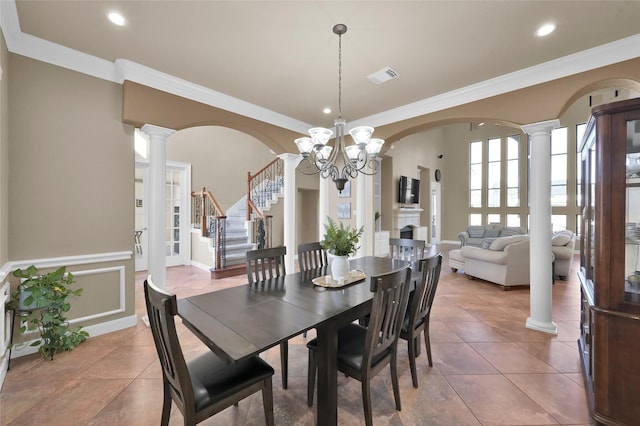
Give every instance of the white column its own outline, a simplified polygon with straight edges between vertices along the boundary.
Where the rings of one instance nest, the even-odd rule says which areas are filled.
[[[319,189],[318,212],[318,241],[321,241],[323,239],[325,232],[325,226],[327,223],[327,218],[329,210],[328,203],[329,205],[329,193],[328,186],[330,183],[333,184],[330,180],[325,178],[319,177]]]
[[[360,248],[357,253],[356,257],[372,256],[374,252],[374,243],[375,239],[374,232],[374,205],[373,193],[374,185],[373,176],[360,173],[357,178],[356,207],[356,227],[364,227],[364,232],[360,241]]]
[[[148,272],[152,277],[154,283],[162,289],[166,289],[166,239],[165,235],[166,231],[166,143],[168,137],[173,134],[173,130],[146,124],[140,129],[150,137],[149,156],[149,194],[145,197],[149,214],[148,245]]]
[[[296,216],[295,212],[296,206],[296,168],[302,158],[300,155],[296,154],[285,153],[278,156],[284,161],[284,244],[287,248],[287,253],[285,257],[285,267],[288,272],[293,272],[295,268],[295,256],[297,252],[296,239]]]
[[[553,120],[522,126],[523,130],[530,136],[530,161],[531,167],[529,179],[530,192],[529,196],[530,207],[530,315],[526,321],[526,327],[532,329],[556,335],[558,326],[552,321],[552,262],[551,239],[552,234],[551,213],[551,131],[560,125],[558,120]]]

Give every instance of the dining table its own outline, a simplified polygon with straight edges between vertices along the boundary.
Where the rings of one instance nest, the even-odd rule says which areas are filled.
[[[337,288],[314,284],[313,279],[330,275],[330,269],[326,267],[293,273],[259,282],[178,299],[178,314],[186,327],[190,330],[220,358],[232,363],[254,356],[310,329],[315,328],[317,337],[317,425],[337,425],[338,400],[337,389],[337,331],[343,326],[370,313],[373,294],[370,290],[370,277],[412,266],[410,262],[381,257],[369,256],[350,260],[350,270],[364,272],[364,278]]]

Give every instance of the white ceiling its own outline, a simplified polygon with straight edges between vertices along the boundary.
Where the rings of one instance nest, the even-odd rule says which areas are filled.
[[[345,23],[349,30],[343,37],[342,116],[351,121],[385,114],[412,105],[424,108],[432,100],[446,98],[449,93],[460,93],[470,86],[481,84],[497,92],[509,73],[538,74],[530,68],[546,63],[540,74],[546,76],[584,71],[585,63],[601,66],[602,61],[614,62],[595,47],[613,42],[632,47],[630,57],[637,57],[640,49],[640,1],[232,1],[99,1],[17,0],[18,31],[109,61],[124,59],[205,87],[305,123],[330,126],[337,114],[338,38],[332,31],[334,24]],[[381,85],[374,85],[366,76],[387,66],[392,67],[401,76]],[[550,21],[558,25],[557,31],[543,40],[532,35],[538,26]],[[123,27],[114,26],[105,18],[109,11],[120,11],[129,23]],[[321,112],[327,106],[334,111],[327,116]]]

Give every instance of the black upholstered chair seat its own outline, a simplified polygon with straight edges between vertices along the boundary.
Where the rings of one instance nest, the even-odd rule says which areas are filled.
[[[345,365],[356,370],[362,370],[366,335],[368,328],[355,324],[349,324],[338,331],[338,348],[337,359],[339,364]],[[375,365],[389,354],[391,350],[389,349],[376,355],[372,360],[372,365]],[[317,350],[317,340],[313,339],[307,343],[307,347],[311,350]]]
[[[188,368],[192,383],[196,412],[240,391],[273,375],[274,371],[270,365],[258,357],[253,357],[238,363],[228,364],[218,358],[215,354],[208,352],[187,363]]]

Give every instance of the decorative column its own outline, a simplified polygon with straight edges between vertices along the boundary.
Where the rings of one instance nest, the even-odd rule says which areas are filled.
[[[374,252],[374,243],[375,239],[374,232],[374,199],[373,195],[374,181],[373,183],[374,176],[359,173],[357,179],[356,208],[356,224],[357,228],[364,227],[364,232],[360,240],[360,248],[357,253],[356,257],[372,256]]]
[[[148,235],[148,272],[156,286],[166,290],[166,219],[167,213],[165,204],[166,200],[166,139],[173,134],[174,130],[146,124],[140,129],[150,137],[149,156],[149,194],[145,194],[149,218]]]
[[[295,268],[295,255],[297,254],[296,245],[296,194],[297,190],[296,185],[296,167],[303,158],[298,154],[285,153],[278,156],[284,161],[284,244],[287,248],[287,253],[285,257],[285,267],[287,271],[293,272]]]
[[[543,122],[522,126],[523,131],[529,135],[530,146],[530,206],[530,315],[526,321],[526,327],[532,329],[556,335],[558,326],[552,321],[552,259],[551,240],[552,234],[551,211],[551,148],[551,131],[560,125],[557,119]]]

